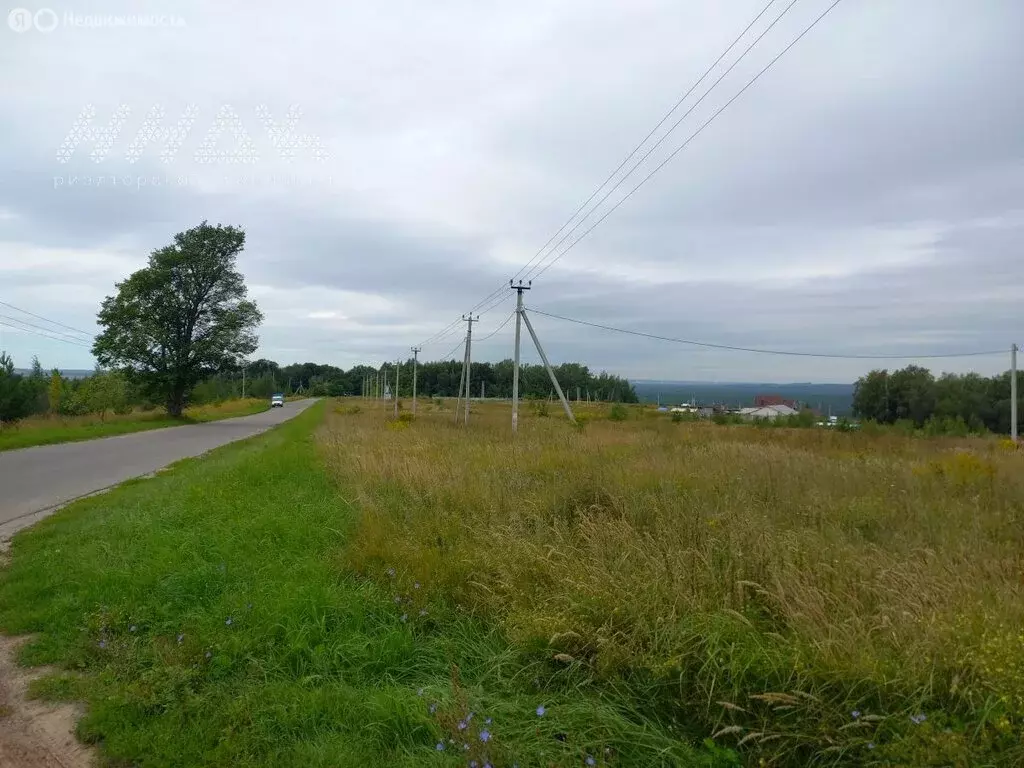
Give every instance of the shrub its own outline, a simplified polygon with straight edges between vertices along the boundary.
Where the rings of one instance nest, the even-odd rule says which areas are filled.
[[[628,409],[620,403],[614,403],[609,411],[608,418],[610,420],[619,422],[627,420],[629,415]]]

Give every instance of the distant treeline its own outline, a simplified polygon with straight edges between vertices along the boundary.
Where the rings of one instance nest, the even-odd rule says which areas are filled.
[[[1005,434],[1010,432],[1010,372],[986,378],[976,373],[962,374],[944,374],[937,378],[927,369],[917,366],[910,366],[896,371],[875,370],[855,382],[853,405],[856,416],[884,424],[911,423],[917,427],[938,433],[962,433],[987,431]],[[1024,409],[1024,374],[1018,372],[1018,410]]]
[[[8,422],[35,415],[73,416],[91,414],[128,413],[134,408],[150,409],[162,405],[149,400],[119,372],[98,370],[86,377],[63,376],[57,368],[46,372],[37,358],[27,373],[17,371],[10,357],[0,351],[0,422]],[[357,396],[363,393],[364,379],[376,382],[379,369],[363,364],[346,371],[331,365],[305,363],[282,366],[273,361],[261,359],[247,365],[244,374],[244,391],[247,396],[268,398],[275,392],[324,396]],[[584,365],[567,363],[554,368],[567,397],[626,403],[639,402],[630,381],[603,372],[595,375]],[[454,397],[458,393],[461,363],[447,361],[419,363],[417,375],[417,392],[423,396]],[[482,391],[489,398],[511,398],[513,361],[507,360],[497,363],[476,363],[472,364],[470,389],[473,397],[479,397]],[[190,393],[188,403],[200,405],[238,397],[243,394],[243,372],[240,368],[216,373],[205,378]],[[525,399],[549,398],[553,390],[544,366],[523,364],[520,373],[520,394]],[[413,362],[409,360],[401,365],[398,377],[398,397],[411,397]],[[383,367],[391,391],[395,392],[396,365],[392,363]]]
[[[380,369],[366,365],[358,365],[346,371],[334,366],[309,363],[280,366],[273,361],[262,359],[246,365],[246,393],[262,397],[277,392],[332,396],[357,396],[363,393],[364,381],[377,381],[378,373],[386,373],[389,389],[394,394],[397,371],[399,397],[409,397],[412,393],[413,360],[409,359],[398,366],[392,362]],[[629,380],[603,372],[594,375],[587,366],[576,363],[566,363],[553,368],[567,397],[606,401],[634,403],[639,401]],[[513,360],[472,363],[469,390],[474,397],[510,398],[512,393]],[[462,362],[444,361],[440,362],[420,362],[417,367],[417,391],[422,396],[453,397],[458,394]],[[223,399],[240,393],[241,371],[232,371],[211,378],[197,386],[193,394],[193,401]],[[548,398],[554,391],[547,373],[542,365],[520,364],[520,393],[523,398]]]

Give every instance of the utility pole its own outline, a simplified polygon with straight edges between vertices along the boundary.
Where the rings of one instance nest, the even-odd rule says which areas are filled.
[[[383,376],[383,387],[382,398],[386,399],[389,394],[388,381],[387,371],[386,367],[386,363],[382,364]]]
[[[245,396],[246,378],[246,366],[243,362],[243,367],[242,372],[243,374],[242,379],[242,383],[241,398],[245,400],[246,394]]]
[[[420,347],[412,347],[411,350],[413,353],[413,371],[412,394],[412,412],[415,416],[417,403],[417,376],[418,354]]]
[[[394,397],[394,415],[397,420],[399,408],[399,401],[398,396],[399,392],[400,370],[400,359],[396,364],[395,388]]]
[[[523,291],[531,289],[532,281],[526,285],[521,281],[515,286],[510,279],[510,285],[517,293],[514,357],[514,362],[512,396],[512,430],[514,435],[517,431],[518,423],[520,356],[521,322],[524,310],[523,303]]]
[[[481,400],[485,400],[485,382],[483,379],[481,382]]]
[[[553,386],[557,394],[570,421],[575,424],[576,422],[570,405],[563,392],[551,367],[550,364],[526,312],[522,310],[521,315],[532,338],[543,363],[548,373]]]
[[[1017,358],[1018,346],[1015,342],[1011,347],[1011,396],[1011,439],[1016,443],[1018,440],[1018,394],[1017,371]]]
[[[467,316],[463,315],[463,320],[467,322],[467,331],[465,355],[466,364],[465,365],[465,423],[468,427],[470,408],[471,361],[472,324],[479,320],[479,315],[475,318],[470,314]]]
[[[458,423],[461,409],[462,399],[464,392],[467,399],[469,395],[468,389],[466,385],[467,381],[468,355],[468,336],[464,347],[463,364],[460,374],[460,380],[456,403],[454,411],[454,422]]]

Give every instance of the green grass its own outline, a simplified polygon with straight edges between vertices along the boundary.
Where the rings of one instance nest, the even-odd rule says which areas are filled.
[[[599,766],[733,765],[732,752],[698,744],[681,725],[659,717],[646,706],[593,683],[587,667],[555,660],[545,647],[512,644],[495,625],[474,617],[425,583],[418,590],[407,570],[355,573],[343,567],[356,515],[324,468],[314,431],[326,411],[323,402],[267,434],[182,463],[152,479],[131,482],[107,494],[77,502],[13,539],[11,567],[0,574],[0,628],[9,633],[39,633],[21,657],[28,664],[56,663],[66,671],[35,683],[36,695],[87,703],[78,736],[99,745],[105,763],[114,766],[454,766],[488,758],[495,766],[582,765],[589,754]],[[471,711],[477,713],[463,732],[457,725]],[[494,737],[485,744],[479,737],[485,727]]]
[[[147,412],[137,411],[124,415],[110,415],[103,419],[96,415],[63,418],[57,417],[33,417],[11,424],[4,424],[0,434],[0,451],[43,445],[87,440],[150,430],[255,414],[267,410],[270,406],[264,399],[249,399],[243,400],[231,400],[218,405],[199,406],[187,409],[182,418],[175,419],[168,416],[162,411]]]

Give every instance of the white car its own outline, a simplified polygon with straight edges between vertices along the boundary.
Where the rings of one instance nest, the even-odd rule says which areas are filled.
[[[284,394],[274,394],[271,398],[271,408],[278,407],[283,407],[285,402]]]

